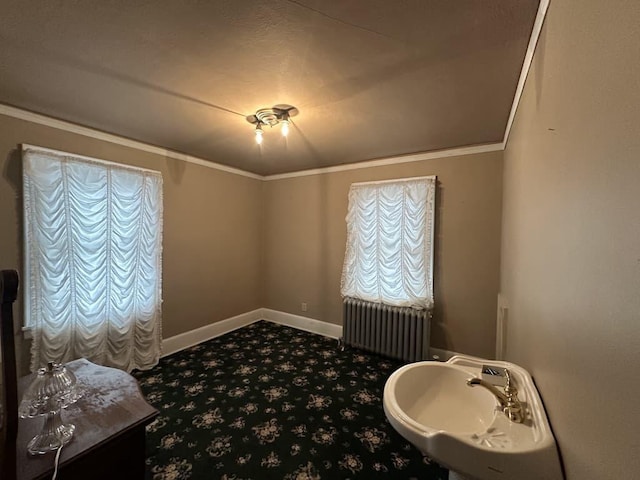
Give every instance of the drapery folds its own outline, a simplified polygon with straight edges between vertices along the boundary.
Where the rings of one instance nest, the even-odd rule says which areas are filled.
[[[161,173],[31,146],[23,146],[24,221],[25,241],[25,326],[31,329],[33,338],[31,368],[35,370],[50,361],[64,362],[83,356],[96,363],[126,370],[150,368],[159,361],[161,342],[161,263],[163,210]]]
[[[343,297],[352,297],[376,303],[383,303],[388,305],[429,309],[433,307],[433,245],[434,213],[436,178],[431,176],[411,179],[352,184],[349,193],[349,203],[347,217],[347,243],[341,283],[341,293]]]

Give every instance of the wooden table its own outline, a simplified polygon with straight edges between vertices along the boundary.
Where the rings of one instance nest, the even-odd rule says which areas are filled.
[[[85,390],[84,396],[74,404],[63,410],[62,417],[64,423],[73,423],[76,427],[73,439],[62,449],[58,477],[62,480],[105,480],[144,479],[145,469],[145,427],[158,415],[158,411],[146,402],[135,379],[124,371],[95,365],[84,358],[67,363],[67,368],[73,371]],[[33,456],[27,453],[27,442],[39,432],[44,422],[43,418],[19,420],[17,448],[17,479],[24,480],[52,478],[55,453]],[[34,377],[28,376],[19,381],[19,400]]]

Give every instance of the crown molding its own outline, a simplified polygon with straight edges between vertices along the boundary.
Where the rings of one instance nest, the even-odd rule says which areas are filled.
[[[196,157],[169,150],[141,142],[61,120],[0,103],[0,114],[96,139],[147,152],[234,174],[265,181],[296,177],[329,173],[366,168],[456,156],[503,150],[502,144],[498,143],[464,147],[399,156],[322,168],[289,173],[263,176]]]
[[[196,157],[105,132],[0,103],[0,114],[96,139],[194,164],[213,169],[258,180],[268,181],[338,172],[352,170],[457,156],[505,150],[511,129],[533,59],[536,47],[548,9],[550,0],[541,0],[538,8],[513,101],[502,142],[419,153],[321,168],[288,173],[264,176],[224,165],[208,160]]]
[[[281,174],[269,175],[262,178],[266,181],[278,180],[298,177],[331,173],[359,169],[415,162],[457,156],[491,152],[503,150],[503,143],[493,143],[480,145],[426,152],[414,154],[398,156],[341,165]]]
[[[117,135],[108,133],[88,127],[83,126],[25,110],[5,104],[0,104],[0,114],[80,135],[143,151],[154,154],[171,158],[230,173],[259,180],[263,180],[263,176],[196,157],[152,145]]]
[[[546,16],[547,11],[549,6],[550,0],[541,0],[539,6],[524,60],[512,106],[505,130],[502,146],[504,151],[506,147],[511,129],[524,88],[526,81],[533,59],[535,51]]]

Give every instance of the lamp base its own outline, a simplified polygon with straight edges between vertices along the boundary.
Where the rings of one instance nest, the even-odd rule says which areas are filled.
[[[27,445],[27,451],[33,455],[39,455],[48,453],[54,451],[70,442],[73,436],[75,429],[75,425],[71,424],[63,424],[59,411],[46,414],[45,422],[41,433],[35,436]]]

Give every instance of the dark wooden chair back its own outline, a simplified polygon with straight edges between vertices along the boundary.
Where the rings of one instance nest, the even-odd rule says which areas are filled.
[[[16,479],[16,443],[18,427],[18,405],[17,382],[17,370],[15,348],[15,338],[13,318],[13,304],[16,299],[19,282],[18,275],[15,270],[2,270],[0,274],[0,334],[2,349],[2,358],[4,394],[4,404],[5,408],[2,417],[4,436],[4,445],[0,462],[0,478],[8,480]]]

